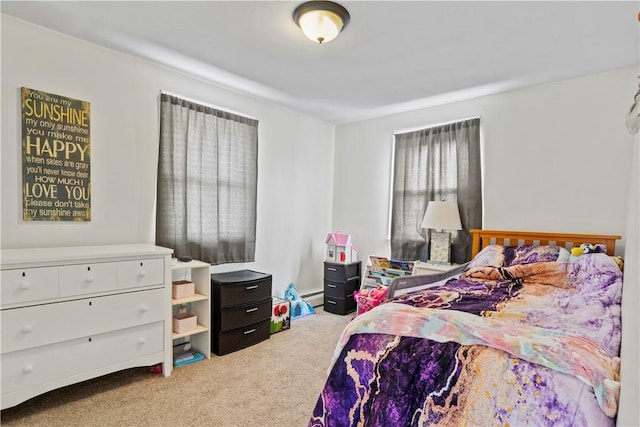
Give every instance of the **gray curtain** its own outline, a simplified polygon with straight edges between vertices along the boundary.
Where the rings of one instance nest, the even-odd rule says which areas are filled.
[[[468,230],[482,227],[482,218],[481,157],[480,152],[480,118],[476,118],[395,135],[395,145],[391,236],[391,258],[405,260],[428,259],[428,231],[420,227],[429,200],[457,201],[463,230],[452,232],[452,245],[451,260],[455,263],[462,263],[471,259],[471,236]]]
[[[195,103],[167,94],[160,94],[160,135],[157,188],[156,229],[156,244],[174,249],[174,256],[188,256],[213,264],[237,262],[250,262],[255,260],[258,137],[257,131],[258,121]]]

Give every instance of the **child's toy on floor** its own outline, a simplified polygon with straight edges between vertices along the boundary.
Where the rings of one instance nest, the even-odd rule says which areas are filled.
[[[388,286],[378,286],[377,288],[369,289],[362,289],[354,293],[354,297],[357,303],[358,307],[358,314],[364,313],[381,304],[384,300],[388,291]]]
[[[315,312],[314,308],[308,302],[304,301],[302,297],[300,297],[294,284],[290,283],[284,293],[284,298],[291,302],[291,319],[304,316],[314,314]]]

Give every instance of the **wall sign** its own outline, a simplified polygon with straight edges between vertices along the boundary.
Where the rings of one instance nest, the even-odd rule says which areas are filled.
[[[90,148],[90,103],[23,87],[21,91],[22,101],[22,158],[23,180],[23,220],[28,221],[91,221]]]

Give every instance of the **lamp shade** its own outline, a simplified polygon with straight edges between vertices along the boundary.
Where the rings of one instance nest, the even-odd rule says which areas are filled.
[[[459,211],[457,202],[451,201],[430,201],[422,221],[421,228],[437,229],[444,230],[458,230],[462,229]]]
[[[321,44],[328,42],[336,38],[343,28],[350,21],[350,16],[347,10],[340,5],[329,1],[311,1],[302,4],[296,8],[293,14],[293,19],[307,37],[312,40]]]

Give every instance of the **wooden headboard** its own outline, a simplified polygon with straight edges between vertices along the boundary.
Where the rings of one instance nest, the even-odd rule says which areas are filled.
[[[620,240],[622,236],[606,235],[578,234],[564,233],[553,233],[497,230],[491,230],[471,229],[470,231],[473,237],[472,244],[472,258],[484,247],[494,244],[509,246],[515,246],[521,244],[534,245],[552,245],[559,246],[569,249],[574,246],[578,246],[583,243],[600,244],[606,245],[608,255],[613,255],[615,250],[615,244],[616,240]]]

